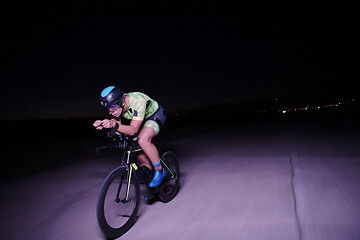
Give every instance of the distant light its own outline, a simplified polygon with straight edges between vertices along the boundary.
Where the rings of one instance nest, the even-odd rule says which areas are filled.
[[[283,110],[282,113],[284,114],[288,111],[285,110]]]
[[[320,109],[320,106],[318,106],[318,109]]]

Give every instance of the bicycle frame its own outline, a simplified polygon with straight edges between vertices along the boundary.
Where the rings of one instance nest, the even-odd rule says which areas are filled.
[[[122,165],[125,165],[127,172],[127,183],[126,196],[124,200],[121,201],[124,203],[125,203],[129,201],[129,194],[131,182],[133,171],[134,169],[135,171],[139,168],[138,167],[135,162],[130,164],[130,159],[133,152],[141,151],[143,149],[132,150],[131,148],[125,152],[124,155],[126,158],[126,165],[124,162],[124,157],[123,158]],[[170,179],[172,179],[176,176],[175,175],[163,160],[164,159],[160,159],[162,163],[163,166],[167,169],[170,174]],[[118,193],[119,195],[121,185],[120,183]]]
[[[135,162],[131,163],[131,158],[134,157],[132,154],[139,151],[143,151],[142,150],[139,146],[135,144],[137,139],[137,134],[132,136],[126,136],[120,133],[115,131],[115,132],[108,133],[108,137],[112,137],[114,141],[115,140],[119,141],[117,145],[112,147],[113,148],[118,148],[124,150],[123,156],[122,159],[120,166],[125,168],[127,172],[127,182],[125,199],[121,200],[119,199],[119,195],[121,188],[122,183],[124,179],[121,179],[121,181],[119,185],[116,197],[116,201],[125,203],[130,201],[129,199],[129,195],[133,170],[137,170],[139,168],[138,167]],[[160,159],[162,163],[163,166],[167,169],[170,174],[170,179],[174,179],[175,175],[163,160],[164,159]]]

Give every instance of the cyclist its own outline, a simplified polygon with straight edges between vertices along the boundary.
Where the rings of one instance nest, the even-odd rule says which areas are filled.
[[[143,173],[149,182],[148,187],[153,188],[159,186],[166,175],[165,170],[162,166],[159,154],[156,147],[152,142],[152,139],[158,134],[166,119],[166,111],[162,106],[145,94],[140,92],[134,92],[124,93],[118,86],[108,86],[101,93],[100,101],[102,106],[107,109],[114,119],[96,120],[93,125],[96,129],[109,128],[114,128],[115,130],[127,135],[132,135],[138,132],[138,142],[143,151],[138,154],[137,157]],[[131,120],[130,125],[123,124],[120,117]],[[154,168],[155,173],[152,172],[151,168]]]

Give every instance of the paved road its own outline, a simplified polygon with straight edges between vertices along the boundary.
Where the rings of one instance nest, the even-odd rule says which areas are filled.
[[[173,141],[167,144],[178,154],[182,170],[182,185],[178,196],[171,202],[167,204],[156,202],[151,206],[142,204],[138,221],[121,239],[194,239],[305,240],[360,240],[360,131],[356,124],[343,121],[329,123],[318,121],[314,123],[306,122],[285,122],[250,123]],[[105,156],[52,171],[2,183],[0,187],[1,197],[0,201],[1,207],[0,217],[1,229],[0,235],[2,239],[70,240],[89,239],[104,239],[98,229],[95,216],[96,199],[103,180],[109,171],[116,166],[116,156]]]

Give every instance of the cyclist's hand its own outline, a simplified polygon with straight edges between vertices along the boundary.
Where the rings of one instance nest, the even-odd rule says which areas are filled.
[[[105,128],[114,128],[116,124],[116,122],[117,121],[113,120],[106,119],[102,121],[102,125],[101,126]]]
[[[102,125],[104,120],[96,120],[93,124],[93,125],[96,129],[100,130],[104,127]]]

